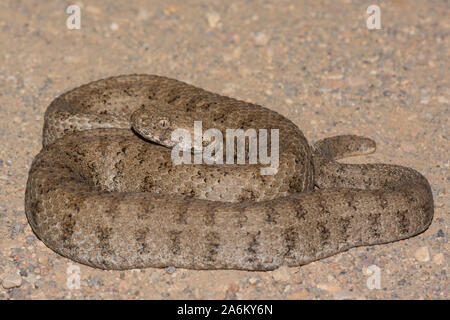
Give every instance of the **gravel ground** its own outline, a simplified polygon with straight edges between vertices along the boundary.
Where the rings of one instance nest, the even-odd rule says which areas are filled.
[[[348,0],[290,1],[143,1],[29,1],[1,0],[0,8],[0,187],[0,299],[92,299],[96,298],[147,299],[449,299],[449,285],[447,273],[449,262],[449,124],[449,3],[445,0],[352,1]],[[325,136],[348,133],[366,135],[378,141],[377,154],[351,161],[395,163],[416,168],[430,180],[435,200],[435,218],[429,229],[417,237],[386,245],[358,248],[300,267],[279,269],[273,272],[201,271],[169,268],[122,271],[104,271],[73,263],[49,250],[33,234],[24,214],[24,193],[29,166],[41,147],[41,134],[45,109],[56,96],[73,87],[107,76],[130,73],[153,73],[176,78],[216,92],[270,107],[291,119],[300,126],[310,142]],[[366,26],[366,8],[376,2],[381,8],[381,30],[369,30]],[[81,9],[81,30],[68,30],[66,7],[76,3]]]

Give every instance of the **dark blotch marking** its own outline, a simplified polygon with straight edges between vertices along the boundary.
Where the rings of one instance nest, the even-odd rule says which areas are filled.
[[[147,244],[146,242],[146,238],[148,234],[149,230],[149,228],[147,227],[145,228],[136,230],[135,235],[136,241],[138,244],[139,245],[138,252],[139,255],[145,254],[149,254],[150,253],[150,249]]]
[[[71,242],[72,236],[74,232],[74,228],[76,224],[76,222],[71,213],[68,213],[63,216],[61,223],[61,242],[64,243],[64,246],[69,248],[72,249],[75,245]],[[77,208],[77,212],[79,212],[79,208]]]
[[[370,232],[371,236],[371,237],[379,239],[381,236],[380,232],[379,234],[380,222],[381,215],[379,212],[375,212],[368,215],[369,225],[370,225],[368,231]]]
[[[261,232],[259,230],[257,234],[253,234],[247,233],[248,237],[251,239],[246,250],[245,251],[249,253],[252,256],[248,258],[247,257],[247,261],[251,263],[254,263],[257,258],[257,249],[259,245],[258,238],[260,236]]]
[[[266,213],[266,217],[265,222],[266,220],[269,224],[270,223],[276,224],[279,216],[279,214],[273,207],[269,207],[268,211]]]
[[[189,206],[188,205],[184,205],[179,207],[176,214],[175,215],[175,222],[178,224],[182,224],[186,225],[187,223],[187,218]]]
[[[284,230],[283,236],[285,244],[286,251],[284,254],[285,257],[289,257],[293,258],[294,254],[295,254],[295,250],[299,242],[299,235],[297,231],[296,231],[294,227],[288,227],[285,232]]]
[[[303,188],[302,183],[303,185],[303,176],[296,174],[289,182],[289,191],[290,193],[301,192]]]
[[[206,261],[210,262],[214,262],[216,261],[216,257],[218,253],[218,249],[220,246],[220,239],[217,233],[215,232],[209,232],[206,236],[206,242],[207,246],[206,251],[207,249],[207,254],[205,258]]]
[[[37,200],[35,200],[31,202],[30,207],[30,212],[35,213],[42,212],[43,208],[42,206],[42,202]],[[31,220],[32,226],[37,226],[38,224],[36,219],[37,215],[36,214],[32,214],[28,216]],[[36,234],[40,240],[41,240],[38,234]]]
[[[205,219],[205,225],[208,226],[214,226],[216,222],[215,221],[215,213],[213,208],[208,208],[208,209],[204,217]]]
[[[240,208],[239,206],[238,211],[236,218],[237,219],[236,226],[242,229],[247,222],[248,222],[248,218],[246,214],[245,215],[245,211],[241,206]]]
[[[99,242],[100,253],[103,258],[105,258],[114,256],[114,252],[110,243],[111,233],[112,235],[112,228],[102,227],[98,226],[96,231],[96,235]],[[107,265],[108,264],[104,259],[103,264]]]
[[[240,193],[239,200],[242,201],[247,200],[251,201],[255,201],[259,196],[254,190],[248,189],[243,189],[241,195]]]
[[[317,225],[317,229],[319,232],[320,242],[321,240],[322,245],[327,244],[330,237],[330,230],[327,228],[325,223],[323,223],[319,222]]]
[[[138,190],[142,192],[151,192],[154,190],[152,190],[155,186],[153,180],[154,179],[150,176],[145,176],[143,180],[141,182]]]
[[[150,217],[151,213],[151,210],[154,209],[155,206],[151,204],[149,205],[148,203],[144,203],[140,206],[145,208],[144,209],[143,213],[140,209],[137,213],[137,217],[139,220],[143,220]]]
[[[400,231],[400,233],[405,235],[409,233],[409,229],[410,223],[407,217],[408,211],[409,210],[398,210],[397,213],[397,219]]]
[[[349,227],[353,218],[353,215],[352,217],[344,218],[339,218],[339,229],[341,236],[342,241],[345,242],[346,242],[349,236],[347,230],[348,232],[348,227]]]
[[[182,233],[182,231],[170,231],[169,234],[170,239],[171,243],[169,249],[174,255],[178,255],[180,253],[181,249],[181,243],[180,236]]]
[[[295,209],[295,215],[297,219],[301,219],[304,220],[306,215],[308,214],[308,211],[304,209],[302,205],[300,204],[298,204]]]

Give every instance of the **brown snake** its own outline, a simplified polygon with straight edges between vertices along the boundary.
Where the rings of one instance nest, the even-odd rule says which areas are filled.
[[[339,136],[321,140],[310,147],[299,128],[286,118],[264,107],[218,95],[173,79],[150,75],[127,75],[100,80],[74,89],[56,98],[46,110],[43,137],[43,149],[35,158],[29,173],[25,201],[26,215],[35,234],[52,250],[77,262],[104,269],[122,269],[171,266],[194,269],[226,269],[271,270],[283,265],[296,266],[330,256],[356,246],[381,244],[411,237],[426,230],[431,223],[434,209],[431,189],[426,179],[415,170],[400,166],[381,164],[340,164],[335,159],[374,152],[376,146],[371,139],[355,136]],[[279,129],[279,166],[275,175],[260,175],[261,164],[174,164],[171,159],[170,134],[177,128],[191,129],[194,120],[201,120],[205,129]]]

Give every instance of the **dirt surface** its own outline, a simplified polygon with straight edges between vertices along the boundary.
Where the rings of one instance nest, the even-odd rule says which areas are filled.
[[[108,298],[131,299],[379,299],[448,299],[449,231],[449,199],[447,190],[449,181],[449,34],[450,9],[448,1],[352,1],[348,0],[310,1],[135,1],[30,1],[2,0],[0,6],[0,186],[0,299]],[[293,120],[311,141],[327,136],[349,133],[369,136],[378,142],[377,154],[352,161],[395,163],[417,169],[430,181],[435,199],[435,218],[429,229],[417,237],[391,244],[358,248],[302,267],[282,268],[272,272],[200,271],[169,268],[122,271],[104,271],[77,264],[54,253],[40,242],[32,232],[24,213],[24,195],[29,166],[40,148],[44,110],[56,96],[67,90],[87,82],[108,76],[131,73],[159,74],[179,79],[215,92],[267,106]],[[375,2],[381,7],[381,29],[368,30],[366,8]],[[81,8],[81,29],[68,30],[66,8],[73,3]]]

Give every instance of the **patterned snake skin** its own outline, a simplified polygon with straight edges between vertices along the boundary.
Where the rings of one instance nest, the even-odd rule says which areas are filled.
[[[340,136],[324,139],[310,146],[298,127],[279,114],[263,107],[211,93],[179,81],[154,75],[126,75],[96,81],[67,92],[54,100],[46,111],[43,135],[43,149],[35,158],[29,173],[25,199],[26,216],[35,234],[52,250],[77,262],[103,269],[122,269],[171,266],[194,269],[224,269],[271,270],[283,265],[296,266],[333,255],[357,246],[381,244],[411,237],[426,230],[431,223],[434,209],[431,189],[426,179],[413,169],[386,164],[340,164],[335,159],[374,152],[376,146],[372,140],[356,136]],[[262,164],[174,164],[171,159],[170,133],[177,128],[192,128],[194,120],[202,120],[204,130],[209,128],[272,129],[279,129],[279,166],[276,175],[260,175]]]

